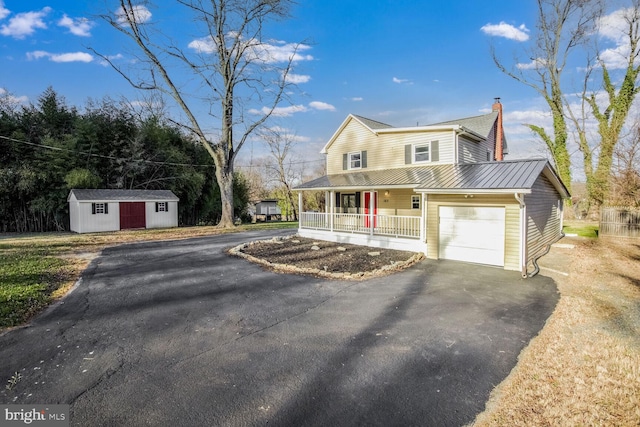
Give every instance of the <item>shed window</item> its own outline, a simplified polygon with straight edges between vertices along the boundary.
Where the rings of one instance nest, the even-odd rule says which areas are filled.
[[[168,212],[168,202],[156,202],[156,212]]]
[[[92,203],[92,214],[108,214],[108,203]]]
[[[411,208],[414,209],[420,209],[420,196],[418,195],[412,195],[411,198]]]

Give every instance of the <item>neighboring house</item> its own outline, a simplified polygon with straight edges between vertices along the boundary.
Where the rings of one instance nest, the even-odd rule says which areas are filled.
[[[255,211],[256,221],[262,221],[281,220],[281,210],[278,204],[278,199],[266,199],[255,203]]]
[[[177,227],[178,223],[178,198],[171,190],[123,190],[101,189],[72,189],[68,195],[71,231],[82,233],[112,231],[124,229]]]
[[[326,191],[326,212],[304,212],[300,213],[299,234],[306,237],[378,247],[424,252],[428,258],[457,260],[492,265],[518,271],[524,276],[535,266],[534,261],[545,253],[550,245],[562,237],[563,200],[570,195],[547,159],[503,161],[507,146],[502,124],[502,106],[497,99],[491,113],[427,126],[398,128],[350,114],[321,151],[327,155],[327,175],[296,187],[302,209],[302,191]]]

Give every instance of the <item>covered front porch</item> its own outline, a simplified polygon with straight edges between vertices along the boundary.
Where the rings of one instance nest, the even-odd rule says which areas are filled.
[[[371,189],[367,190],[361,189],[346,188],[325,191],[325,212],[305,212],[303,208],[303,193],[299,192],[299,234],[304,237],[341,243],[356,244],[374,247],[426,253],[426,195],[414,193],[412,189],[403,188]]]

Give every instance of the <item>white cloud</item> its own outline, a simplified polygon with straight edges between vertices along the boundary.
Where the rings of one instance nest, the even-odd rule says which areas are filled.
[[[625,69],[628,65],[628,61],[631,51],[630,43],[628,35],[629,29],[629,21],[636,12],[633,8],[622,8],[604,16],[598,21],[598,36],[615,45],[600,52],[600,58],[606,65],[610,69]]]
[[[217,49],[212,37],[208,36],[202,38],[196,39],[192,41],[188,44],[188,47],[194,50],[199,53],[204,53],[209,54],[213,53],[217,51]]]
[[[296,113],[308,111],[308,108],[303,105],[292,105],[294,106],[282,107],[277,107],[272,111],[272,116],[277,117],[288,117]],[[255,114],[268,114],[270,110],[268,107],[264,107],[260,110],[254,109],[250,109],[248,113]]]
[[[106,58],[111,61],[116,60],[122,59],[125,57],[121,54],[119,53],[115,55],[107,55]],[[105,66],[105,67],[110,65],[108,61],[103,59],[100,61],[100,65]]]
[[[302,75],[290,73],[286,75],[286,82],[288,83],[297,84],[306,83],[310,81],[311,77],[308,75]]]
[[[51,7],[44,7],[41,11],[20,13],[10,19],[7,25],[2,25],[0,28],[0,34],[13,37],[16,39],[22,39],[34,33],[36,29],[46,29],[47,27],[43,20],[44,17],[51,11]],[[1,10],[6,12],[6,8]]]
[[[513,40],[523,42],[529,40],[529,34],[528,36],[529,29],[526,28],[525,24],[523,24],[518,27],[508,24],[502,21],[498,24],[487,24],[480,28],[482,32],[488,35],[502,37]]]
[[[133,21],[139,24],[148,22],[151,18],[152,14],[146,6],[142,5],[135,5],[130,9],[125,10],[121,6],[115,13],[117,22],[121,25],[128,26],[128,17],[132,18]]]
[[[302,44],[288,43],[281,41],[261,42],[256,39],[241,40],[239,44],[244,56],[247,61],[254,61],[258,60],[267,63],[279,63],[291,61],[294,62],[313,60],[313,56],[303,53],[311,48],[311,46]],[[210,36],[192,40],[187,46],[199,53],[211,54],[217,51],[216,41]],[[230,32],[227,36],[229,40],[235,42],[234,38],[239,36]]]
[[[252,52],[247,56],[263,60],[264,62],[271,63],[286,62],[291,61],[295,62],[313,60],[313,56],[303,54],[303,52],[310,49],[311,47],[307,45],[281,42],[277,42],[277,44],[261,43],[252,42],[250,45],[249,52]]]
[[[2,0],[0,0],[0,20],[5,18],[6,17],[11,13],[10,10],[6,9],[4,6],[4,1]]]
[[[77,18],[73,19],[64,14],[62,18],[58,22],[58,26],[66,27],[73,34],[77,36],[86,37],[91,37],[90,31],[94,24],[86,18]]]
[[[528,70],[541,68],[545,66],[546,62],[546,60],[542,58],[535,58],[529,63],[520,63],[516,64],[516,68],[523,70]]]
[[[392,81],[395,83],[400,84],[404,84],[404,83],[408,84],[412,84],[412,82],[410,80],[406,79],[402,79],[395,77],[393,77]]]
[[[83,62],[88,63],[94,60],[93,56],[85,52],[72,52],[68,53],[56,54],[44,51],[35,51],[26,53],[29,60],[37,60],[43,58],[47,58],[51,61],[60,63],[73,62]]]
[[[276,107],[271,114],[272,116],[277,117],[289,117],[297,113],[301,113],[310,111],[309,108],[303,105],[291,105],[293,106],[281,107]],[[309,107],[316,110],[320,110],[335,111],[335,107],[333,105],[326,103],[317,101],[309,102]],[[250,109],[249,113],[258,115],[263,114],[268,114],[270,110],[268,107],[263,107],[260,109]]]
[[[351,98],[350,99],[350,100],[356,102],[363,101],[363,98],[361,97],[353,97]]]
[[[314,109],[319,110],[335,111],[336,109],[333,105],[323,102],[318,101],[314,101],[309,103],[309,106]]]
[[[20,105],[24,105],[28,103],[28,97],[26,96],[15,96],[7,92],[4,88],[0,88],[0,99],[3,99],[0,102],[6,102],[14,106]]]

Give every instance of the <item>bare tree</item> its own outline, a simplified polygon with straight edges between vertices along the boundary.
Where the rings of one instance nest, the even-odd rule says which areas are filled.
[[[611,203],[626,206],[640,206],[640,119],[636,119],[630,136],[620,141],[616,146],[612,170],[611,187],[611,193],[608,199]]]
[[[579,148],[583,155],[583,162],[587,183],[588,200],[598,206],[602,205],[607,199],[609,195],[614,153],[633,103],[640,88],[638,78],[640,71],[640,64],[638,60],[640,55],[640,1],[634,0],[632,7],[620,10],[625,27],[621,31],[627,50],[619,50],[615,53],[620,56],[616,59],[624,61],[624,77],[620,80],[613,78],[606,61],[600,52],[597,59],[597,67],[592,71],[601,71],[602,88],[598,88],[606,94],[606,100],[599,99],[594,91],[587,93],[587,86],[592,77],[591,72],[586,73],[583,95],[582,119],[589,113],[597,120],[599,139],[598,144],[590,144],[586,136],[585,119],[579,121],[572,115],[573,120],[580,136],[578,140]],[[584,101],[589,107],[588,112],[584,107]],[[597,157],[597,165],[593,164]]]
[[[500,70],[517,81],[532,88],[544,98],[550,109],[553,121],[553,135],[549,135],[543,127],[532,124],[526,125],[545,142],[561,178],[567,188],[571,189],[571,164],[569,151],[567,147],[568,134],[561,77],[569,56],[576,46],[580,45],[586,41],[600,13],[600,0],[537,0],[538,11],[536,45],[528,54],[528,62],[518,62],[508,69],[493,49],[492,53],[494,61]]]
[[[297,204],[292,189],[293,184],[298,174],[296,173],[292,157],[292,150],[295,144],[295,135],[278,128],[270,128],[260,133],[268,147],[271,155],[271,161],[268,167],[270,173],[281,186],[285,197],[290,207],[293,214],[294,220],[298,220]]]
[[[214,160],[216,177],[222,199],[222,215],[218,227],[234,227],[233,184],[234,161],[238,152],[252,133],[265,123],[285,96],[289,73],[293,63],[298,57],[299,44],[293,44],[285,57],[271,45],[263,40],[263,25],[267,20],[287,17],[291,0],[176,0],[175,4],[192,17],[193,25],[201,25],[203,37],[192,41],[186,49],[174,44],[167,29],[157,28],[149,19],[151,2],[134,3],[130,0],[119,0],[119,9],[113,13],[102,16],[111,26],[135,42],[138,53],[136,72],[123,69],[109,56],[93,51],[107,62],[135,88],[162,92],[174,100],[187,118],[181,125],[194,135]],[[203,101],[216,124],[210,132],[199,112]],[[200,84],[194,88],[194,79]]]

